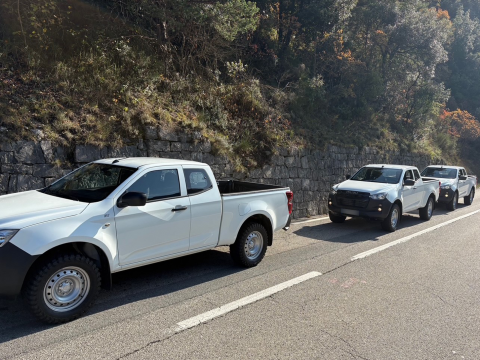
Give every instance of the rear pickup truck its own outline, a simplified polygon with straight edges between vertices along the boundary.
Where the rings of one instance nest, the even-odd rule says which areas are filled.
[[[244,267],[255,267],[263,258],[268,246],[272,245],[274,231],[288,228],[291,222],[293,194],[289,188],[236,181],[216,181],[209,165],[191,161],[151,158],[124,158],[101,160],[85,165],[42,190],[0,196],[0,296],[16,298],[22,291],[33,314],[45,322],[58,323],[69,321],[78,317],[93,303],[101,287],[110,288],[112,273],[228,245],[234,261]]]
[[[465,205],[472,205],[477,184],[477,177],[473,175],[467,175],[466,168],[454,166],[430,165],[423,170],[421,174],[430,178],[433,178],[441,182],[440,191],[439,202],[446,204],[449,210],[454,211],[457,207],[459,198],[463,196]]]
[[[368,165],[362,168],[352,177],[347,176],[347,180],[334,186],[328,198],[329,216],[332,222],[339,223],[344,222],[347,216],[356,217],[361,217],[380,220],[383,229],[392,232],[396,230],[400,219],[403,213],[419,210],[420,217],[424,220],[430,220],[436,203],[439,197],[439,181],[434,179],[422,178],[417,167],[382,164],[378,165]]]

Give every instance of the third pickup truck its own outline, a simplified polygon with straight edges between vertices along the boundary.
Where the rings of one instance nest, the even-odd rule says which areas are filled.
[[[471,205],[474,199],[477,182],[477,177],[473,175],[467,175],[466,168],[454,166],[430,165],[422,171],[422,176],[426,176],[430,178],[433,178],[441,182],[440,191],[439,202],[446,204],[448,209],[452,211],[456,209],[460,197],[463,197],[465,205]]]
[[[357,173],[340,184],[334,185],[328,199],[329,215],[332,222],[339,223],[344,222],[347,216],[368,218],[380,220],[383,229],[392,232],[396,230],[402,214],[413,211],[418,210],[422,220],[430,220],[436,203],[439,197],[439,181],[435,179],[422,178],[417,168],[412,166],[374,164],[362,167]]]

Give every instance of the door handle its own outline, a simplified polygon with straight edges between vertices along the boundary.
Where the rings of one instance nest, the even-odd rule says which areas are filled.
[[[417,189],[417,187],[413,187],[413,189]]]
[[[174,212],[187,210],[187,206],[177,206],[170,211]]]

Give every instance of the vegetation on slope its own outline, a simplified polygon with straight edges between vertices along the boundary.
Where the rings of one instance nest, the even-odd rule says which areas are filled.
[[[32,130],[41,130],[46,137],[58,143],[122,144],[123,139],[141,137],[145,125],[158,124],[165,127],[199,130],[213,142],[217,151],[240,157],[245,167],[262,161],[265,151],[272,151],[279,145],[296,143],[372,145],[393,149],[421,150],[446,157],[457,155],[459,141],[477,149],[480,127],[477,120],[480,116],[480,4],[472,0],[425,1],[421,0],[273,0],[245,1],[140,0],[132,1],[108,0],[33,0],[27,1],[5,0],[0,5],[0,130],[11,138],[27,138],[33,136]]]

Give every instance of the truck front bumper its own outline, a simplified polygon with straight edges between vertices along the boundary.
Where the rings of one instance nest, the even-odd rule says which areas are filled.
[[[330,212],[336,215],[340,215],[354,217],[358,217],[381,220],[385,219],[388,215],[390,211],[393,204],[386,199],[382,200],[374,200],[370,199],[367,206],[364,208],[353,207],[341,205],[337,204],[336,196],[330,194],[328,202],[328,208]]]
[[[16,297],[20,294],[24,281],[28,271],[38,256],[33,256],[25,252],[16,246],[10,243],[8,243],[0,248],[0,298],[7,298],[12,299]]]
[[[447,203],[451,202],[454,197],[455,192],[451,189],[440,189],[440,193],[439,195],[438,202],[443,203]]]

